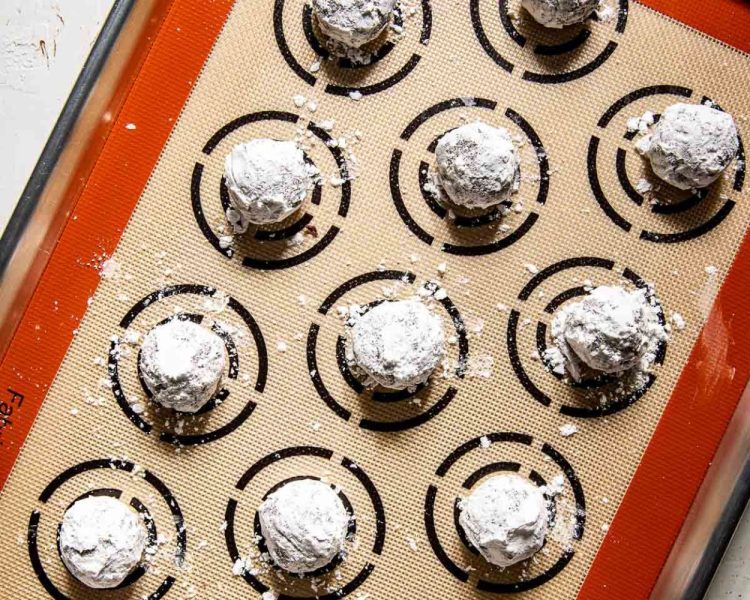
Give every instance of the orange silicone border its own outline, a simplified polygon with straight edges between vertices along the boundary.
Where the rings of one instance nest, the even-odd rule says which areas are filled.
[[[68,348],[78,321],[82,318],[100,279],[97,272],[81,263],[114,250],[188,96],[231,9],[234,0],[172,0],[172,6],[116,122],[97,163],[51,257],[45,271],[0,366],[0,420],[11,389],[24,393],[22,407],[11,415],[12,426],[6,427],[0,447],[0,492],[5,483]],[[628,491],[579,594],[579,600],[636,600],[648,597],[720,441],[750,373],[750,359],[733,347],[750,341],[750,314],[742,310],[745,292],[750,288],[750,238],[746,238],[650,443]],[[750,5],[740,0],[711,0],[711,15],[705,15],[705,0],[643,0],[643,3],[750,53]],[[107,212],[102,211],[101,198],[108,197]],[[170,85],[163,85],[164,72],[170,74]],[[125,123],[136,123],[136,130],[125,130]],[[644,507],[648,507],[649,522],[644,522]]]
[[[233,0],[157,0],[172,3],[169,10],[76,205],[62,233],[0,366],[0,421],[7,422],[0,437],[0,492],[4,486],[72,339],[75,328],[87,309],[87,300],[95,291],[99,282],[97,270],[85,264],[114,251],[176,121],[233,5]],[[136,129],[125,129],[127,123],[136,123]],[[164,84],[165,74],[169,74],[169,85]],[[107,198],[105,210],[101,198]]]
[[[747,310],[747,295],[750,288],[750,233],[744,238],[737,255],[679,380],[580,591],[576,600],[644,600],[649,598],[750,377],[750,356],[743,350],[750,341],[750,314]],[[733,0],[639,0],[643,4],[746,52],[750,52],[750,1]]]
[[[720,40],[747,53],[750,53],[750,5],[747,0],[637,0],[642,4],[650,7],[710,36]]]

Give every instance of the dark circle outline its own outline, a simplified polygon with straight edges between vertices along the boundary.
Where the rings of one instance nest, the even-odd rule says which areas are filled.
[[[342,86],[328,83],[324,91],[329,94],[341,96],[347,96],[354,92],[358,92],[364,96],[376,94],[398,84],[414,70],[422,58],[420,54],[414,52],[406,63],[392,75],[380,81],[370,85],[359,87]],[[283,15],[285,0],[275,0],[273,17],[274,25],[274,37],[284,60],[293,71],[310,86],[315,86],[317,82],[317,77],[309,72],[297,61],[287,43],[285,37],[283,23]],[[423,19],[420,40],[421,45],[427,45],[431,37],[433,16],[430,0],[421,0],[422,15]],[[309,43],[309,37],[305,36]]]
[[[727,199],[719,210],[704,222],[693,228],[673,233],[663,233],[642,229],[638,238],[649,242],[662,243],[679,243],[696,239],[709,233],[716,228],[727,218],[734,208],[735,202]],[[607,217],[616,225],[628,233],[632,230],[632,224],[621,215],[608,200],[601,186],[598,173],[598,152],[601,139],[593,134],[589,143],[587,162],[587,168],[590,186],[595,199]],[[627,94],[613,103],[598,121],[597,126],[602,129],[606,129],[614,118],[624,109],[634,102],[647,97],[657,95],[674,95],[685,98],[691,98],[694,92],[691,88],[671,85],[656,85],[640,88]],[[624,151],[618,148],[616,158],[616,169],[619,182],[625,193],[631,200],[640,206],[643,202],[643,198],[631,186],[624,169],[624,159],[621,155]],[[698,204],[701,198],[700,192],[675,206],[656,207],[651,210],[659,214],[670,214],[687,210]],[[741,137],[737,157],[740,167],[736,171],[733,189],[739,192],[743,189],[745,176],[744,159],[744,146]],[[710,101],[717,109],[722,110],[720,106],[704,95],[702,102]]]
[[[399,432],[414,428],[424,424],[440,414],[456,397],[458,390],[453,386],[449,386],[441,398],[427,410],[411,418],[394,421],[383,421],[361,418],[358,425],[362,429],[381,432]],[[323,381],[317,363],[317,343],[320,327],[317,323],[312,323],[309,329],[306,348],[308,371],[315,389],[319,396],[332,411],[347,423],[351,418],[352,413],[337,401],[330,392]],[[416,275],[410,272],[390,270],[365,273],[346,281],[329,294],[319,307],[318,312],[326,316],[334,304],[348,292],[369,282],[386,280],[405,281],[413,285],[416,280]],[[463,378],[466,370],[469,345],[462,317],[450,298],[446,297],[438,301],[447,312],[457,333],[459,349],[457,376]],[[429,281],[425,286],[433,290],[438,289],[438,284]],[[354,389],[348,379],[341,373],[346,382]],[[337,338],[337,356],[340,351]]]
[[[452,99],[441,101],[427,108],[413,119],[401,133],[400,138],[404,141],[409,141],[414,134],[423,124],[436,115],[447,110],[458,108],[477,107],[491,110],[495,110],[498,103],[492,100],[479,97],[458,97]],[[466,99],[470,99],[472,103],[467,106]]]
[[[448,254],[462,256],[482,256],[500,251],[516,243],[530,231],[540,216],[532,211],[513,232],[492,243],[471,246],[442,243],[440,250]],[[393,149],[389,171],[389,180],[392,199],[398,214],[409,230],[419,239],[431,246],[435,238],[420,226],[414,219],[408,210],[401,194],[400,169],[403,150]],[[529,122],[511,108],[507,108],[504,115],[524,132],[535,150],[540,171],[539,188],[536,199],[536,204],[545,205],[549,194],[549,159],[541,139]],[[410,122],[400,135],[402,140],[409,141],[417,129],[437,114],[454,108],[467,107],[466,98],[454,98],[431,105]],[[428,206],[439,218],[447,217],[447,211],[426,193],[422,184],[427,175],[423,171],[425,162],[421,160],[419,171],[419,189]],[[497,102],[479,97],[471,97],[471,106],[494,110],[497,106]],[[466,226],[476,226],[468,219],[461,222]],[[457,218],[456,224],[461,227]]]
[[[580,30],[578,34],[566,41],[556,44],[551,45],[541,44],[537,44],[534,49],[534,53],[543,56],[556,56],[565,54],[573,51],[584,45],[591,35],[591,30],[585,27]]]
[[[579,68],[560,73],[547,74],[524,70],[522,76],[523,80],[541,84],[558,84],[565,83],[585,77],[599,68],[610,58],[617,48],[618,44],[610,40],[605,47],[593,60]],[[510,61],[502,56],[489,39],[482,23],[480,11],[480,0],[470,0],[469,7],[471,22],[476,37],[485,53],[502,69],[511,74],[516,66]],[[521,47],[525,47],[526,39],[513,27],[503,9],[505,2],[502,0],[498,3],[501,23],[511,39]],[[615,27],[615,34],[623,34],[626,28],[629,10],[629,0],[618,0],[618,20]],[[548,50],[554,51],[556,47],[549,47]]]
[[[215,441],[230,434],[244,423],[254,411],[257,405],[254,401],[248,400],[241,412],[233,419],[224,425],[213,431],[194,435],[178,435],[167,432],[160,433],[159,440],[165,443],[185,445],[200,445]],[[212,287],[196,284],[175,284],[149,294],[136,303],[120,321],[120,328],[127,329],[140,314],[153,303],[175,295],[188,294],[207,296],[213,296],[218,290]],[[231,295],[228,299],[228,305],[243,321],[253,336],[258,356],[258,370],[254,390],[260,394],[264,392],[268,374],[268,356],[266,344],[261,330],[251,313]],[[108,374],[112,384],[112,392],[118,405],[132,423],[144,433],[150,434],[154,427],[133,410],[127,402],[119,380],[119,362],[118,341],[111,341],[108,356]]]
[[[517,344],[517,335],[521,312],[513,308],[509,315],[506,339],[511,367],[522,385],[535,400],[545,407],[551,406],[552,401],[531,379],[523,366]],[[586,408],[562,404],[559,411],[563,415],[579,418],[598,418],[618,413],[634,404],[643,397],[655,382],[657,377],[650,372],[644,385],[631,393],[606,407]],[[583,266],[601,268],[611,271],[614,269],[614,261],[595,257],[579,257],[558,262],[542,270],[529,281],[519,294],[518,299],[524,302],[528,300],[536,288],[551,276],[569,269]],[[584,288],[576,287],[568,289],[551,300],[544,310],[550,314],[565,301],[586,292]],[[639,288],[646,289],[648,284],[630,268],[625,268],[621,274]],[[608,380],[604,378],[579,383],[571,387],[588,388],[606,384]],[[661,343],[654,360],[658,364],[663,364],[667,350],[667,343]],[[667,323],[661,306],[659,312],[659,319],[662,324]]]
[[[468,582],[469,572],[462,569],[452,561],[440,543],[434,521],[434,510],[438,489],[436,485],[430,484],[425,498],[424,517],[426,532],[433,552],[446,570],[463,583]],[[573,491],[576,503],[576,527],[572,536],[575,541],[582,539],[585,530],[586,514],[585,494],[576,473],[568,461],[549,444],[545,442],[540,450],[556,463],[563,472]],[[509,584],[497,583],[480,579],[477,583],[477,590],[495,593],[512,593],[530,590],[546,583],[562,571],[574,556],[575,551],[564,551],[560,559],[546,571],[533,579]],[[455,449],[441,464],[436,471],[436,475],[442,478],[458,460],[469,452],[481,447],[483,438],[495,442],[521,443],[530,447],[534,439],[529,435],[512,432],[496,432],[472,439]]]
[[[498,3],[499,14],[502,25],[508,35],[519,47],[524,48],[527,41],[526,38],[515,26],[512,21],[508,12],[507,4],[508,0],[499,0]]]
[[[619,183],[630,200],[638,206],[644,205],[644,197],[635,189],[630,180],[627,170],[627,150],[618,147],[616,153],[615,167]],[[661,204],[654,204],[650,205],[650,210],[656,214],[675,214],[687,211],[695,207],[707,197],[708,193],[706,187],[699,190],[677,203]]]
[[[243,491],[254,477],[264,469],[277,461],[300,456],[316,456],[330,461],[333,456],[333,451],[321,447],[309,446],[297,446],[285,448],[267,455],[259,460],[246,470],[235,485],[236,490]],[[386,518],[382,500],[374,484],[357,463],[345,457],[341,461],[341,465],[359,480],[368,494],[376,516],[375,523],[376,529],[372,552],[377,555],[382,554],[386,533]],[[229,498],[225,514],[226,527],[224,533],[225,541],[230,559],[234,563],[241,558],[234,533],[234,522],[238,503],[235,499]],[[367,561],[362,570],[346,585],[333,592],[320,596],[315,596],[316,600],[335,600],[345,597],[357,589],[369,576],[376,566]],[[242,578],[254,589],[261,594],[271,589],[247,571],[243,571]],[[281,595],[278,600],[306,600],[312,597]]]
[[[86,472],[99,469],[114,469],[132,474],[136,464],[123,460],[97,459],[77,464],[67,469],[55,477],[40,494],[38,500],[45,505],[61,486],[74,477]],[[177,535],[177,541],[175,557],[178,567],[184,561],[187,544],[187,534],[184,524],[184,517],[176,499],[166,485],[149,470],[143,470],[143,479],[157,491],[167,505],[172,515]],[[59,591],[46,574],[38,552],[37,536],[41,513],[41,509],[33,509],[30,516],[27,533],[27,545],[32,568],[43,587],[56,600],[70,600],[70,598]],[[146,600],[158,600],[165,595],[176,581],[175,577],[168,575],[153,594],[148,596]]]
[[[500,472],[512,472],[519,473],[521,467],[520,463],[504,461],[487,464],[471,473],[465,480],[462,485],[464,489],[469,490],[475,486],[479,481],[491,473]]]
[[[321,239],[304,252],[285,259],[260,259],[246,256],[241,260],[244,267],[260,270],[280,270],[297,266],[315,257],[331,244],[341,230],[333,224]],[[191,204],[195,220],[205,239],[221,254],[228,258],[234,257],[234,251],[230,248],[222,248],[218,237],[211,228],[203,212],[201,192],[202,177],[205,166],[197,160],[194,165],[191,180]],[[299,116],[293,113],[277,111],[261,111],[247,114],[237,118],[220,128],[209,140],[203,148],[203,153],[209,156],[225,137],[234,131],[248,124],[270,120],[278,120],[295,124],[299,121]],[[351,182],[349,178],[348,164],[340,149],[329,144],[333,140],[329,134],[312,122],[306,127],[319,139],[332,155],[339,169],[339,173],[343,182],[341,186],[341,197],[337,214],[344,219],[348,214],[351,198]],[[315,186],[312,199],[313,204],[320,204],[319,194],[320,186]],[[272,241],[280,241],[282,237],[275,237]],[[223,205],[222,190],[220,186],[220,197]]]

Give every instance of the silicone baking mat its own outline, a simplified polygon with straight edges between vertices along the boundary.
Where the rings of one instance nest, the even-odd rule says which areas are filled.
[[[636,190],[639,179],[653,177],[634,153],[626,120],[679,101],[710,101],[735,115],[743,139],[748,139],[748,56],[631,1],[608,2],[613,12],[572,30],[549,33],[533,25],[514,1],[403,1],[395,32],[376,47],[367,67],[327,54],[307,5],[300,0],[174,1],[2,365],[2,560],[11,570],[2,587],[3,597],[258,597],[272,589],[285,598],[490,597],[512,593],[531,598],[647,598],[745,383],[749,361],[735,348],[747,340],[747,315],[739,312],[748,281],[745,234],[750,216],[743,152],[708,194],[683,194],[656,205]],[[597,381],[582,390],[557,380],[537,361],[554,309],[584,294],[588,284],[654,285],[669,322],[678,322],[646,387],[602,404]],[[341,306],[421,292],[441,311],[452,339],[446,371],[412,395],[365,391],[346,367]],[[315,476],[339,485],[356,518],[355,540],[345,561],[313,581],[285,576],[258,560],[254,510],[268,490],[297,476]],[[223,157],[238,141],[259,137],[304,138],[308,157],[326,177],[303,210],[280,226],[258,229],[225,243]],[[65,508],[78,497],[89,493],[117,495],[145,515],[159,552],[150,567],[137,572],[122,590],[93,594],[69,577],[56,554],[56,527]],[[541,486],[562,475],[547,545],[533,560],[502,572],[484,565],[455,525],[455,502],[482,479],[501,470],[519,471]],[[453,214],[423,190],[439,135],[472,118],[508,128],[521,145],[523,182],[509,215]],[[137,372],[138,336],[174,315],[210,326],[225,339],[230,365],[217,400],[195,417],[156,411],[146,399]],[[564,438],[559,427],[574,423],[579,433]]]

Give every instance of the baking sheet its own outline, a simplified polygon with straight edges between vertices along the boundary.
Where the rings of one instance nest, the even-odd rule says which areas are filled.
[[[366,70],[322,68],[314,86],[283,57],[291,54],[307,74],[317,58],[305,35],[302,2],[236,4],[110,263],[120,267],[97,291],[0,502],[21,539],[2,550],[18,564],[27,564],[27,524],[32,523],[39,562],[10,582],[12,592],[41,590],[40,577],[74,598],[86,594],[66,576],[53,548],[55,526],[68,503],[90,489],[120,489],[125,498],[138,498],[168,538],[157,565],[132,586],[140,594],[153,593],[175,576],[175,593],[232,596],[272,584],[291,595],[310,594],[309,584],[262,573],[254,580],[231,575],[233,562],[251,548],[254,508],[272,485],[299,473],[322,476],[342,485],[357,517],[359,548],[321,588],[373,595],[420,594],[474,597],[482,581],[494,583],[494,592],[528,588],[529,597],[574,597],[611,521],[745,231],[744,184],[733,169],[711,196],[689,211],[659,215],[628,198],[617,170],[619,147],[632,182],[645,173],[624,136],[626,119],[688,96],[696,102],[707,96],[736,115],[744,115],[746,57],[633,4],[627,17],[591,25],[592,34],[573,56],[541,59],[531,48],[558,40],[535,38],[531,27],[523,49],[505,29],[493,3],[476,2],[469,12],[439,1],[405,19],[405,34],[386,58]],[[666,310],[679,312],[688,322],[672,339],[648,393],[613,414],[599,415],[572,390],[551,378],[529,354],[536,348],[538,323],[549,323],[548,301],[589,279],[596,284],[639,279],[654,283]],[[464,378],[438,379],[412,403],[362,398],[345,382],[336,359],[336,341],[344,329],[335,307],[350,302],[367,302],[385,293],[405,294],[431,279],[448,292],[444,308],[459,323],[454,358],[467,352],[471,368]],[[247,236],[228,259],[212,243],[221,225],[221,160],[233,143],[255,136],[287,137],[333,117],[334,135],[363,138],[351,147],[357,162],[318,143],[307,154],[327,175],[358,174],[348,187],[322,186],[320,204],[307,206],[318,236],[306,235],[301,246]],[[107,383],[115,368],[124,399],[140,394],[133,353],[116,361],[108,355],[112,337],[147,329],[176,311],[217,322],[233,335],[239,363],[236,379],[227,378],[228,400],[194,424],[178,425],[163,415],[136,415]],[[486,464],[511,461],[547,480],[562,472],[567,481],[555,530],[544,555],[524,568],[503,574],[487,570],[463,547],[453,523],[453,502],[468,475]],[[502,236],[491,226],[459,228],[427,205],[418,187],[421,162],[431,161],[430,143],[444,131],[474,117],[507,127],[524,142],[522,210],[503,221],[512,231]],[[300,110],[291,99],[299,93],[317,100],[317,111]],[[558,427],[573,420],[581,433],[564,440]],[[546,74],[562,71],[583,77],[544,83]],[[685,41],[665,53],[659,41],[671,36]],[[113,458],[123,461],[90,463],[54,479],[81,461]],[[80,264],[99,267],[104,256],[85,256]],[[354,86],[366,94],[359,102],[345,95]],[[622,97],[634,100],[615,114],[611,109]],[[415,65],[399,82],[393,78],[404,65]],[[445,260],[449,270],[441,279],[435,266]],[[311,136],[324,139],[327,132],[313,126]],[[481,448],[485,434],[493,445]]]

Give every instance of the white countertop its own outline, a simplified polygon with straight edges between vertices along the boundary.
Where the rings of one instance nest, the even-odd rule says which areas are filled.
[[[114,0],[0,0],[0,127],[3,142],[0,146],[0,163],[3,167],[3,175],[0,179],[0,233],[4,229],[31,172],[96,38]],[[750,516],[746,513],[705,600],[729,600],[750,599]]]

